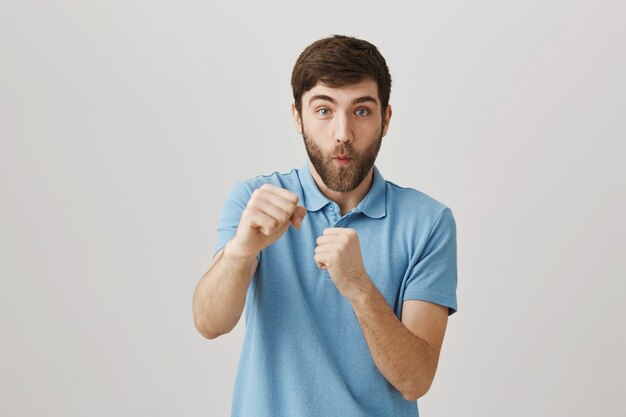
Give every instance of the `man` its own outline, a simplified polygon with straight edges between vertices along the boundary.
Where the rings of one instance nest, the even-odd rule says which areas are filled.
[[[302,168],[238,182],[228,196],[219,222],[215,261],[195,289],[193,304],[195,324],[201,334],[210,339],[230,332],[246,307],[246,329],[232,404],[232,416],[395,416],[418,416],[416,400],[428,391],[433,381],[449,315],[457,310],[456,228],[452,210],[421,192],[385,181],[374,163],[393,113],[389,101],[391,79],[386,63],[375,46],[366,41],[337,35],[314,42],[303,51],[292,70],[293,99],[292,112],[296,128],[303,136],[308,159]]]

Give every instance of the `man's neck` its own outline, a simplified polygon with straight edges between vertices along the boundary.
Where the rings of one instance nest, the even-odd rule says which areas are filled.
[[[339,205],[342,217],[346,213],[351,210],[359,204],[367,194],[370,189],[373,182],[373,166],[364,179],[354,190],[346,192],[338,192],[330,189],[326,186],[310,161],[308,161],[309,170],[318,188],[324,196]]]

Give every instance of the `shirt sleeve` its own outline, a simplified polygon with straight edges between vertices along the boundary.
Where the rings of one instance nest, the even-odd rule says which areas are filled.
[[[406,284],[403,300],[411,299],[429,301],[449,308],[449,316],[457,311],[457,299],[456,295],[457,281],[457,258],[456,235],[456,223],[452,211],[447,207],[440,214],[434,224],[426,244],[416,264],[412,269]]]
[[[222,209],[217,228],[217,241],[214,247],[213,257],[221,249],[225,246],[227,242],[235,236],[243,210],[245,209],[251,197],[251,192],[243,181],[238,181],[231,190],[228,195]],[[257,259],[260,260],[260,254],[257,254]]]

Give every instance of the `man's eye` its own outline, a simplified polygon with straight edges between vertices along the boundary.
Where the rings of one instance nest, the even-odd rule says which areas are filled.
[[[369,113],[370,112],[366,109],[362,108],[357,110],[356,113],[359,116],[367,116]]]
[[[329,110],[324,108],[317,110],[317,112],[322,116],[327,116],[329,114]]]

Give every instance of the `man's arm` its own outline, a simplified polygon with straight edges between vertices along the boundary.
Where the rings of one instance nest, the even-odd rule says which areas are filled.
[[[435,375],[448,317],[448,308],[424,301],[416,300],[408,300],[403,302],[402,321],[398,320],[391,308],[369,278],[362,296],[354,301],[350,301],[363,333],[376,366],[387,380],[408,400],[415,401],[429,390]]]
[[[193,315],[196,328],[205,337],[212,339],[229,332],[236,325],[244,309],[247,290],[258,264],[257,255],[266,247],[283,235],[291,224],[299,229],[307,212],[303,206],[297,205],[299,197],[292,192],[270,184],[264,184],[253,192],[237,220],[232,215],[231,224],[238,221],[234,237],[229,240],[221,251],[216,254],[213,264],[197,285],[193,298]],[[238,211],[240,206],[235,205],[233,209]]]
[[[217,253],[211,266],[196,287],[193,298],[193,309],[194,321],[197,331],[208,339],[213,339],[232,330],[239,320],[244,308],[247,290],[258,264],[256,256],[249,257],[237,255],[236,251],[232,251],[230,245],[231,241]]]
[[[327,269],[338,290],[350,302],[358,320],[374,362],[385,378],[408,400],[414,400],[424,395],[429,389],[434,377],[448,316],[448,308],[427,302],[414,300],[403,302],[402,323],[395,315],[366,272],[364,266],[357,231],[349,228],[326,228],[322,236],[317,237],[314,259],[320,268]]]

